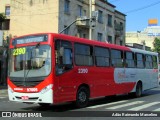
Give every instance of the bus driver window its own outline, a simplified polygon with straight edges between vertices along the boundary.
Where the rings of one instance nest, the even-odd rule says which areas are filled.
[[[71,69],[72,69],[72,47],[70,42],[62,41],[56,41],[55,46],[56,51],[55,49],[56,54],[55,52],[56,56],[56,73],[57,75],[62,74],[67,71]]]

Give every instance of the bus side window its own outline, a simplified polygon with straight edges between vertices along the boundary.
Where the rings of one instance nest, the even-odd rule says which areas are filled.
[[[132,68],[136,67],[135,66],[134,61],[134,54],[131,52],[126,52],[125,55],[125,67]]]
[[[78,66],[92,66],[94,64],[93,55],[93,47],[89,45],[77,43],[76,42],[74,46],[75,50],[75,64]]]
[[[153,68],[156,69],[158,68],[157,60],[157,56],[152,55],[154,56],[152,56],[153,62]]]
[[[137,68],[144,68],[144,56],[143,58],[144,55],[140,53],[137,53],[136,56],[136,62]]]
[[[114,67],[124,67],[123,53],[124,52],[120,50],[116,50],[112,49],[111,52],[111,65]]]
[[[152,56],[150,55],[145,55],[145,59],[146,59],[145,63],[146,67],[145,65],[146,69],[152,69],[153,67],[152,60]]]

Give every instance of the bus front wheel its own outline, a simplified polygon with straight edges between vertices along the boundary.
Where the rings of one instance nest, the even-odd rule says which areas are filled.
[[[76,99],[76,106],[80,108],[86,107],[88,105],[89,99],[89,91],[87,87],[83,87],[83,86],[79,88],[77,92]]]
[[[52,104],[48,103],[38,103],[40,106],[44,107],[48,107]]]

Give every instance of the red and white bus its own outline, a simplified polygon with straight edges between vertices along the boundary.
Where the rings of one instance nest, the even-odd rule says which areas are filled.
[[[48,33],[41,34],[34,34],[23,36],[16,38],[12,39],[10,45],[9,69],[8,84],[8,88],[9,100],[18,102],[31,103],[37,103],[41,105],[56,104],[73,101],[75,101],[78,107],[83,107],[87,106],[90,98],[94,98],[113,95],[132,93],[134,93],[136,97],[140,97],[143,91],[153,88],[158,87],[158,55],[157,53],[111,44],[90,40],[60,34]]]

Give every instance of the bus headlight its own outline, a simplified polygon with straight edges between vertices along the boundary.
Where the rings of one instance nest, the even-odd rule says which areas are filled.
[[[41,93],[42,94],[43,94],[51,89],[52,89],[53,85],[54,84],[51,84],[47,86],[39,92]]]
[[[10,86],[8,84],[8,89],[12,94],[14,92]]]

